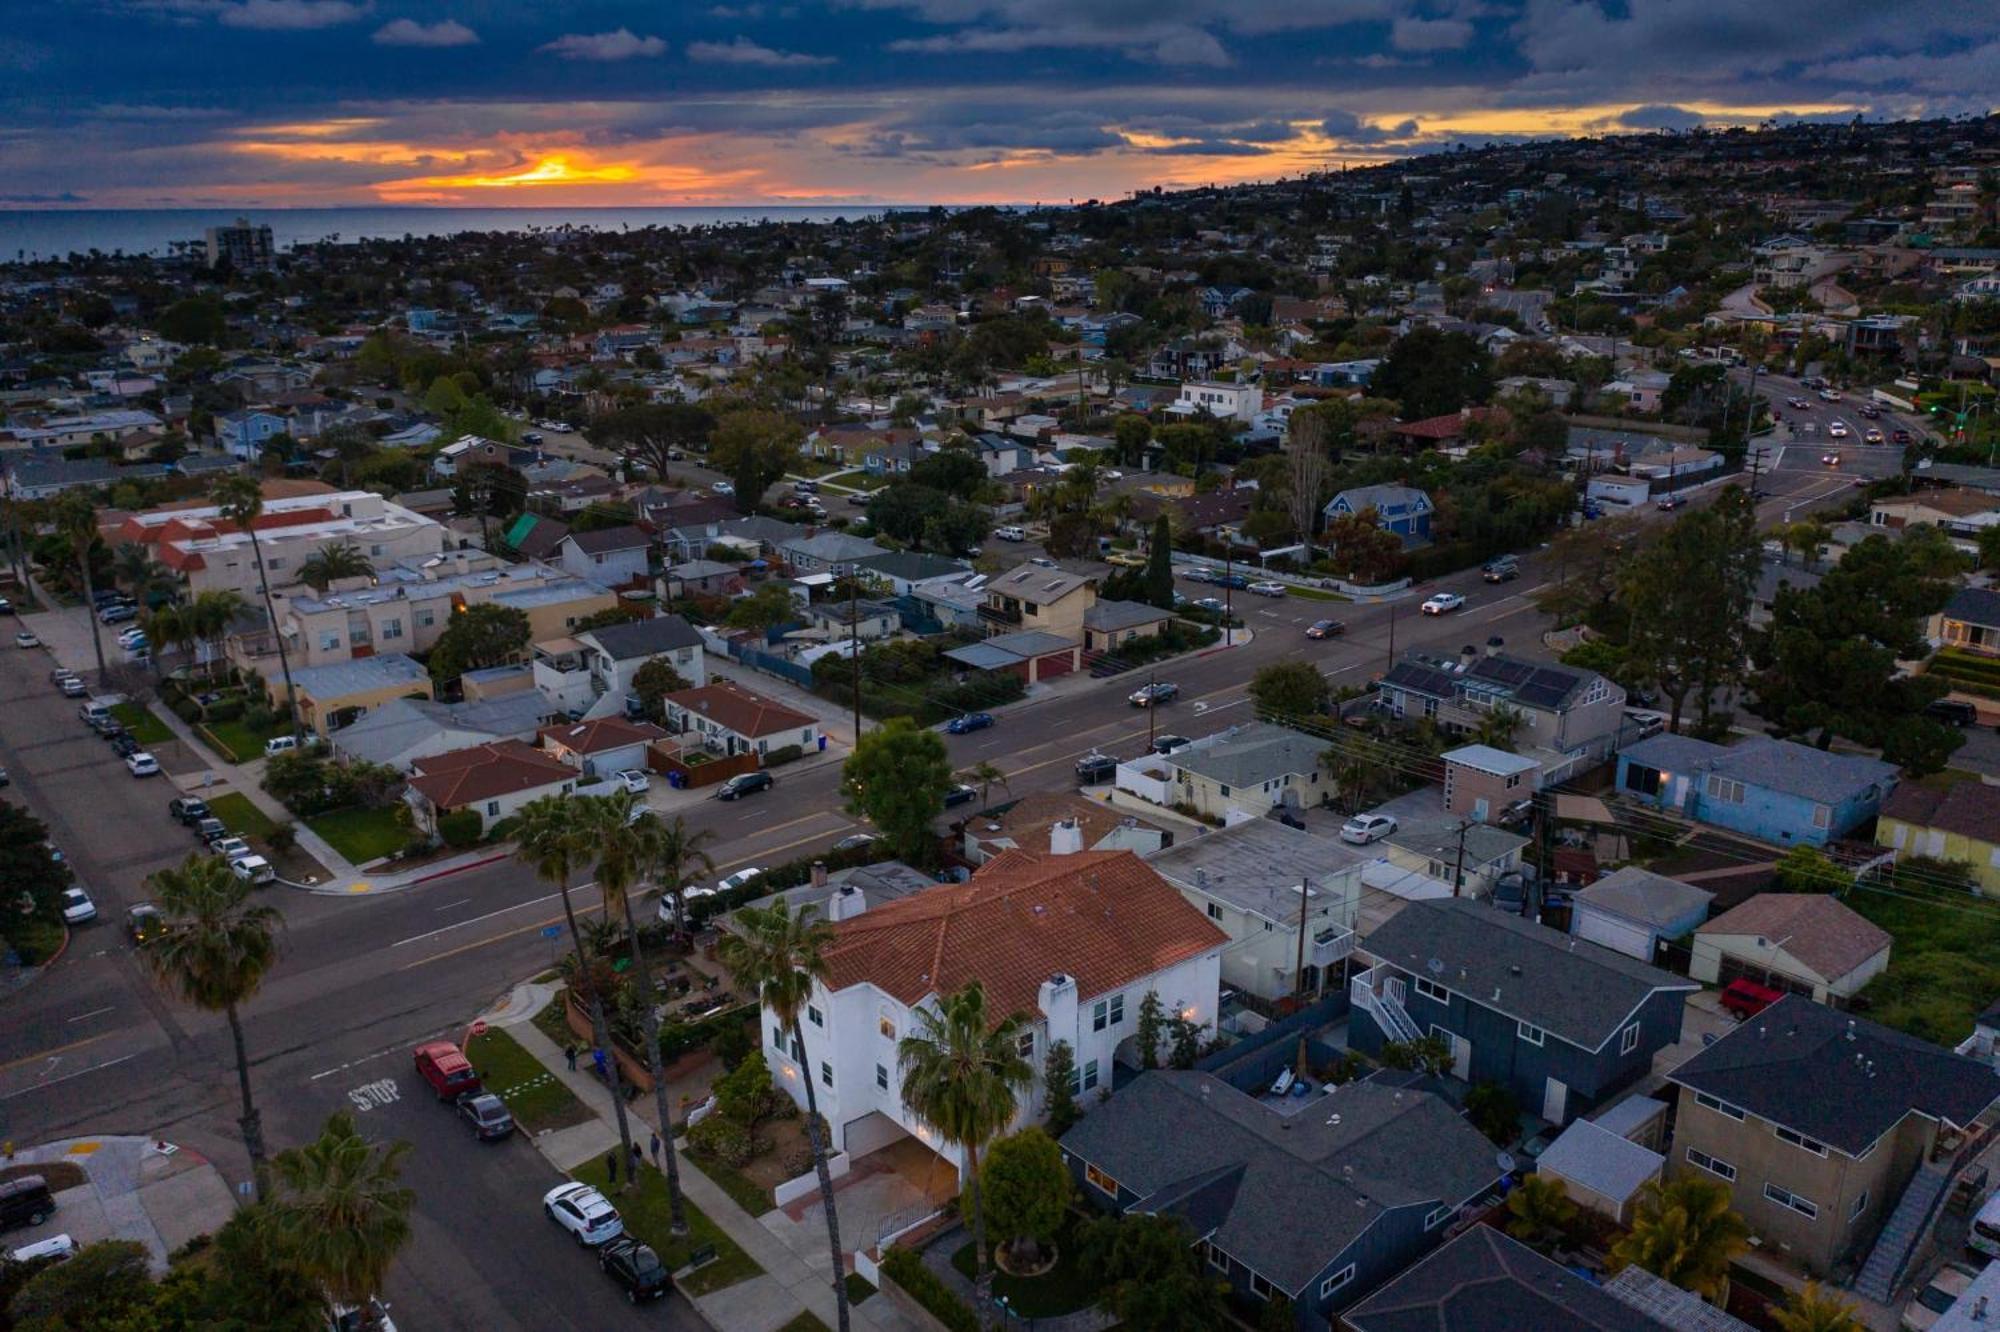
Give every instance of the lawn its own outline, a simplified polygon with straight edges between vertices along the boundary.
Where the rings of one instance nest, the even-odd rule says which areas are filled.
[[[802,1312],[778,1328],[775,1332],[830,1332],[826,1324],[808,1310]]]
[[[1896,895],[1859,888],[1845,895],[1844,902],[1895,938],[1889,968],[1864,989],[1870,1019],[1949,1048],[1970,1033],[1976,1017],[2000,990],[2000,905],[1962,892],[1948,893],[1920,883],[1927,862],[1915,862],[1897,875]]]
[[[306,821],[307,825],[350,861],[359,866],[387,856],[404,846],[409,840],[409,831],[398,823],[396,806],[379,809],[353,808],[335,811]]]
[[[485,1034],[469,1040],[466,1049],[486,1088],[501,1096],[523,1131],[533,1133],[572,1126],[590,1119],[590,1109],[553,1073],[547,1069],[503,1029],[489,1028]]]
[[[753,1217],[772,1211],[775,1205],[772,1190],[760,1184],[738,1169],[711,1157],[691,1151],[687,1155],[687,1160],[732,1198],[740,1208]]]
[[[574,1172],[574,1178],[603,1190],[617,1209],[627,1232],[652,1248],[669,1269],[679,1272],[695,1249],[713,1246],[715,1258],[675,1281],[687,1294],[698,1295],[722,1289],[759,1275],[763,1269],[693,1203],[683,1200],[690,1233],[676,1238],[671,1231],[671,1214],[664,1176],[649,1165],[642,1167],[638,1191],[623,1194],[608,1184],[604,1159],[594,1158]]]
[[[231,762],[246,763],[263,756],[265,741],[275,736],[285,734],[290,728],[280,720],[269,729],[261,731],[254,730],[239,720],[204,724],[202,730]]]
[[[1084,1272],[1080,1261],[1082,1225],[1075,1212],[1067,1213],[1057,1240],[1059,1248],[1056,1265],[1041,1277],[1015,1278],[995,1268],[992,1287],[995,1296],[1003,1296],[1018,1315],[1029,1318],[1055,1317],[1089,1307],[1100,1294],[1099,1285]],[[967,1241],[952,1254],[952,1265],[969,1280],[975,1276],[974,1243]]]
[[[138,703],[127,702],[112,706],[112,714],[131,734],[142,747],[166,743],[174,738],[173,732],[149,709]]]
[[[885,474],[877,474],[858,469],[835,474],[824,478],[822,484],[829,487],[839,487],[853,491],[872,492],[888,484],[890,477]]]
[[[1321,589],[1303,587],[1296,585],[1287,585],[1290,596],[1309,600],[1331,602],[1344,602],[1352,600],[1345,595]]]
[[[275,826],[272,820],[243,794],[234,792],[207,800],[213,816],[221,821],[232,833],[267,842]]]

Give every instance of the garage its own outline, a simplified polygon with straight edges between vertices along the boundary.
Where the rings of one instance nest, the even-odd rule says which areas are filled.
[[[1652,964],[1660,942],[1688,935],[1706,921],[1713,894],[1692,885],[1630,865],[1575,893],[1570,926],[1571,935]]]
[[[1621,919],[1603,911],[1589,910],[1578,904],[1572,915],[1572,932],[1576,937],[1599,944],[1643,961],[1652,961],[1653,934],[1646,926]]]

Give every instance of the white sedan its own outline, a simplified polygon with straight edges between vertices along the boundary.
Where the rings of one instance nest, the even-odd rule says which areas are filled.
[[[29,631],[24,630],[17,633],[14,637],[16,647],[26,649],[40,646],[40,640],[35,634]]]
[[[648,774],[642,770],[633,769],[620,771],[614,774],[612,780],[634,795],[646,794],[650,787],[650,780]]]
[[[1463,608],[1467,601],[1461,593],[1443,592],[1434,595],[1423,602],[1420,609],[1424,615],[1443,615]]]
[[[96,919],[98,913],[93,901],[81,886],[73,885],[63,891],[61,898],[62,915],[66,923],[73,925],[87,923]]]
[[[1288,590],[1285,584],[1274,581],[1262,581],[1249,584],[1247,591],[1262,596],[1280,598],[1286,596]]]
[[[722,496],[734,496],[735,490],[733,484],[727,481],[717,481],[711,487],[712,493]]]
[[[141,751],[126,756],[125,763],[132,776],[141,778],[160,774],[161,770],[157,760],[147,752]]]
[[[1338,835],[1342,841],[1356,845],[1367,845],[1397,832],[1398,824],[1394,817],[1380,814],[1358,814],[1349,819],[1341,828]]]

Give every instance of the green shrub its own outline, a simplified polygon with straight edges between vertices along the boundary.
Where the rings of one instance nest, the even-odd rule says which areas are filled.
[[[189,698],[176,699],[170,706],[172,710],[179,719],[186,723],[193,724],[198,723],[201,718],[201,708]]]
[[[206,714],[208,720],[212,722],[229,722],[241,719],[248,708],[244,699],[233,697],[225,697],[210,705]]]
[[[915,1251],[898,1246],[890,1248],[881,1261],[880,1269],[883,1276],[893,1281],[952,1332],[979,1332],[980,1323],[972,1309],[924,1265]]]
[[[721,1113],[712,1113],[688,1131],[689,1148],[697,1154],[709,1156],[730,1167],[739,1167],[747,1163],[754,1154],[752,1133],[748,1126]]]
[[[241,720],[246,728],[259,732],[271,731],[278,725],[278,717],[275,711],[260,700],[255,703],[246,705],[241,715]]]
[[[763,767],[770,768],[798,761],[803,755],[804,749],[799,744],[790,744],[770,751],[763,757]]]
[[[296,825],[289,822],[281,822],[274,825],[264,837],[265,842],[274,851],[282,852],[291,848],[296,844]]]
[[[8,925],[6,940],[25,965],[38,965],[54,955],[63,944],[65,933],[62,923],[38,917],[18,919]]]
[[[437,820],[438,834],[447,846],[458,849],[472,846],[480,840],[482,830],[481,817],[476,809],[458,809],[442,815]]]

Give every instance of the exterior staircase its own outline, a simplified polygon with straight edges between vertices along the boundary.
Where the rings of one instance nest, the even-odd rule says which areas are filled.
[[[1912,1177],[1866,1259],[1853,1287],[1856,1292],[1877,1303],[1890,1304],[1910,1261],[1934,1224],[1952,1175],[1947,1166],[1926,1161]]]
[[[1387,974],[1385,967],[1379,965],[1354,977],[1350,984],[1350,996],[1353,1006],[1369,1014],[1390,1041],[1407,1043],[1420,1039],[1423,1033],[1398,1000],[1388,992],[1386,984]]]

